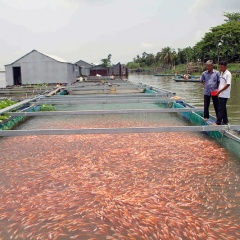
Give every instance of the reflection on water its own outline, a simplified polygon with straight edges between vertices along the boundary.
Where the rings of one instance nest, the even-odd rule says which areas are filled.
[[[128,80],[134,82],[141,82],[157,87],[166,89],[176,93],[179,96],[185,99],[188,103],[192,104],[197,107],[203,107],[203,87],[201,83],[187,82],[189,83],[181,82],[175,82],[171,77],[159,76],[150,75],[130,74]],[[231,91],[231,97],[228,101],[227,107],[229,118],[229,122],[232,124],[240,124],[240,101],[239,97],[240,87],[240,81],[233,81]],[[214,116],[214,111],[211,103],[210,111]]]

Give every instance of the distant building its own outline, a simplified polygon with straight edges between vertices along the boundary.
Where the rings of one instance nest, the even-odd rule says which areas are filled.
[[[105,67],[101,65],[99,65],[92,67],[90,70],[90,76],[98,76],[96,75],[105,76],[109,76],[109,68],[107,67]]]
[[[95,66],[90,69],[90,76],[94,76],[98,75],[105,76],[113,76],[111,75],[118,76],[127,76],[128,74],[128,68],[120,63],[116,64],[111,67],[110,68],[99,65]]]
[[[75,63],[79,68],[79,76],[77,77],[82,76],[89,76],[90,74],[90,70],[93,66],[93,65],[86,62],[82,60],[79,60],[79,61]]]
[[[124,65],[119,62],[118,64],[114,65],[111,67],[109,73],[110,71],[110,75],[119,76],[127,76],[128,74],[128,68]]]
[[[7,85],[38,84],[47,83],[51,84],[62,83],[72,83],[76,81],[76,76],[80,75],[78,74],[79,69],[77,65],[73,64],[62,59],[58,57],[40,52],[35,49],[27,54],[10,64],[6,65],[5,64],[6,81]]]

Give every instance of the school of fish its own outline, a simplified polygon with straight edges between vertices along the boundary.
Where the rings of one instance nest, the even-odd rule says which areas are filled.
[[[239,161],[229,154],[215,142],[199,134],[187,133],[148,133],[141,134],[83,135],[9,137],[0,139],[0,239],[57,239],[86,239],[91,240],[104,239],[115,240],[119,239],[134,240],[142,239],[185,240],[189,239],[212,240],[226,239],[231,240],[240,239],[240,166]],[[74,127],[70,123],[66,128]],[[125,126],[130,124],[121,122]]]

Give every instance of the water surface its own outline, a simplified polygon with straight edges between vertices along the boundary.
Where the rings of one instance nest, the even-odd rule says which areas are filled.
[[[189,82],[175,82],[171,76],[156,76],[152,75],[134,74],[130,74],[128,80],[134,82],[141,82],[157,87],[166,89],[175,92],[179,96],[186,100],[188,103],[192,104],[197,107],[203,107],[203,87],[201,83]],[[230,124],[240,124],[240,93],[240,81],[232,81],[231,98],[228,100],[227,107],[229,119]],[[213,108],[211,103],[210,110],[211,114],[215,115],[214,114]]]

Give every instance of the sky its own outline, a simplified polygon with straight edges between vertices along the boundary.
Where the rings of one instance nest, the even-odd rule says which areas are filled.
[[[164,47],[168,46],[176,50],[179,48],[192,47],[199,41],[210,28],[224,23],[223,12],[240,12],[240,0],[119,0],[0,0],[0,69],[4,69],[4,65],[9,64],[35,49],[37,51],[57,56],[73,63],[82,60],[91,63],[100,64],[102,59],[112,55],[111,62],[115,64],[119,62],[124,63],[132,61],[137,55],[141,56],[143,52],[156,54]]]

